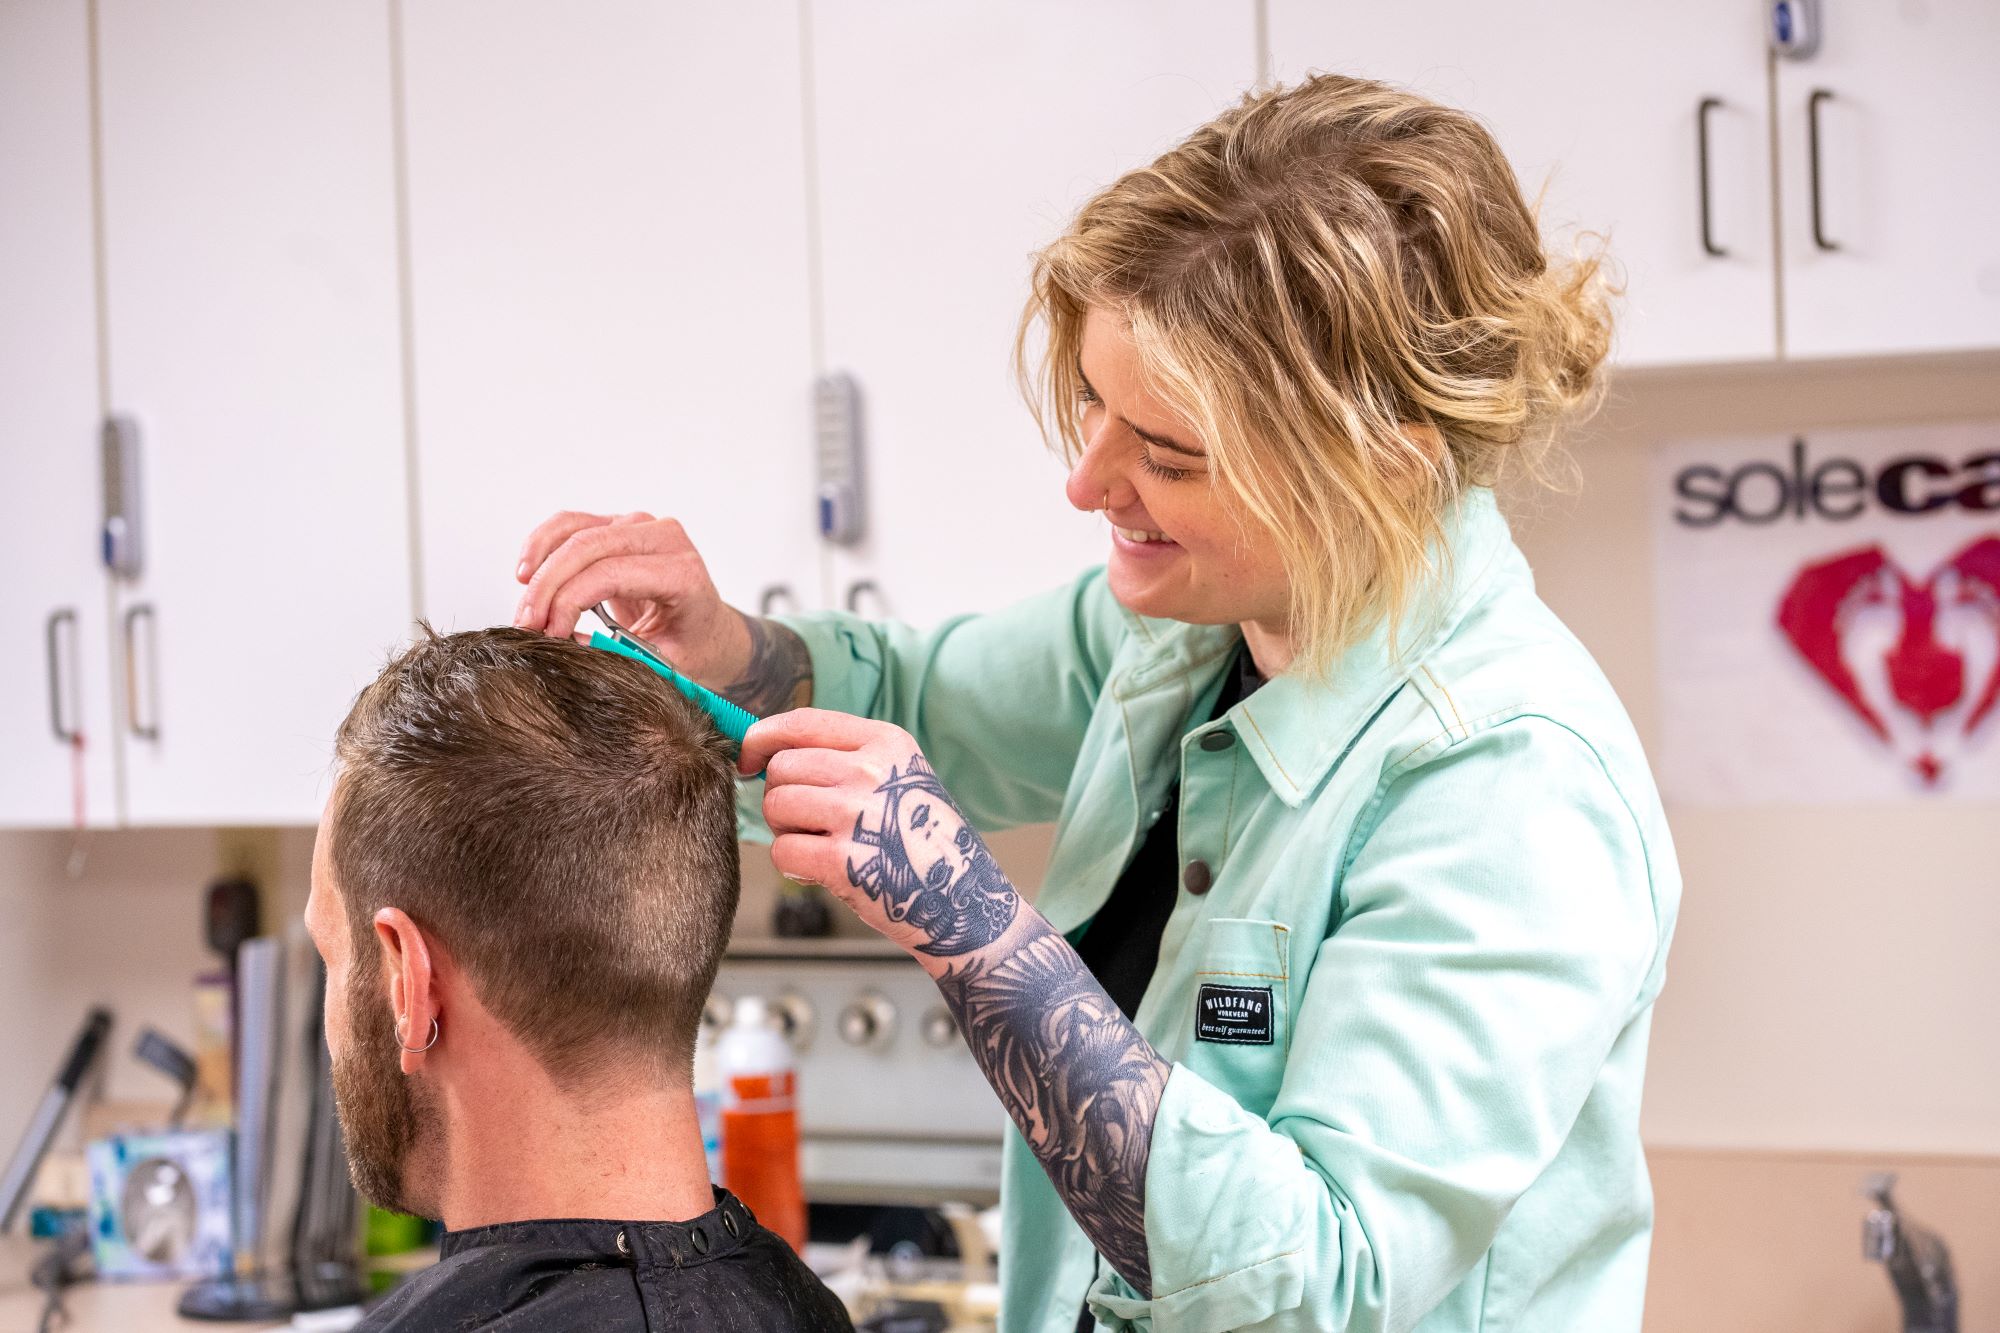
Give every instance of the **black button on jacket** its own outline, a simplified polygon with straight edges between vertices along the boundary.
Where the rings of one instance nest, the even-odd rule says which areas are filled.
[[[658,1333],[724,1330],[737,1333],[852,1333],[844,1307],[778,1236],[757,1224],[745,1205],[718,1187],[716,1209],[688,1222],[527,1221],[446,1233],[439,1263],[402,1282],[358,1327],[361,1333],[436,1333],[479,1330],[483,1333],[554,1333],[575,1330]]]

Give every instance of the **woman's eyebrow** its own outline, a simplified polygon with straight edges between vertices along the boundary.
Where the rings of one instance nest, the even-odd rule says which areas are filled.
[[[1165,437],[1159,436],[1138,427],[1128,421],[1124,423],[1142,440],[1152,446],[1196,458],[1202,458],[1206,456],[1204,451],[1187,446]]]
[[[1206,458],[1205,451],[1189,447],[1167,437],[1161,436],[1138,427],[1120,416],[1119,420],[1144,442],[1155,447],[1178,453],[1193,458]],[[1078,365],[1077,375],[1084,388],[1092,397],[1101,401],[1101,397]]]

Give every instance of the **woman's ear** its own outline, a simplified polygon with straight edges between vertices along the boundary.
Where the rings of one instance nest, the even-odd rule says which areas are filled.
[[[1436,426],[1423,423],[1404,423],[1399,429],[1407,442],[1427,459],[1433,468],[1441,465],[1445,460],[1447,449],[1443,436]]]
[[[383,975],[388,979],[391,1005],[398,1040],[403,1048],[399,1059],[406,1075],[420,1068],[432,1043],[433,1024],[441,1024],[437,978],[429,946],[422,929],[400,908],[384,907],[374,915],[373,924]]]

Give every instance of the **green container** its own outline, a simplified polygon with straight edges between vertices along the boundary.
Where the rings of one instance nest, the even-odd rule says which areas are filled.
[[[399,1254],[422,1248],[430,1239],[430,1226],[424,1219],[395,1213],[370,1205],[367,1212],[365,1236],[365,1253],[370,1256],[383,1256]]]

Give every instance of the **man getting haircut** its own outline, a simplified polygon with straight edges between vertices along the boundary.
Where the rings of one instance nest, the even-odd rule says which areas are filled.
[[[735,771],[726,743],[699,711],[640,664],[569,641],[507,628],[438,636],[427,627],[360,695],[336,738],[338,769],[315,848],[307,924],[327,965],[326,1025],[336,1097],[355,1185],[378,1205],[444,1221],[441,1261],[398,1287],[360,1326],[366,1330],[848,1330],[844,1309],[789,1248],[708,1177],[691,1089],[695,1035],[736,907],[739,887],[733,806]]]

